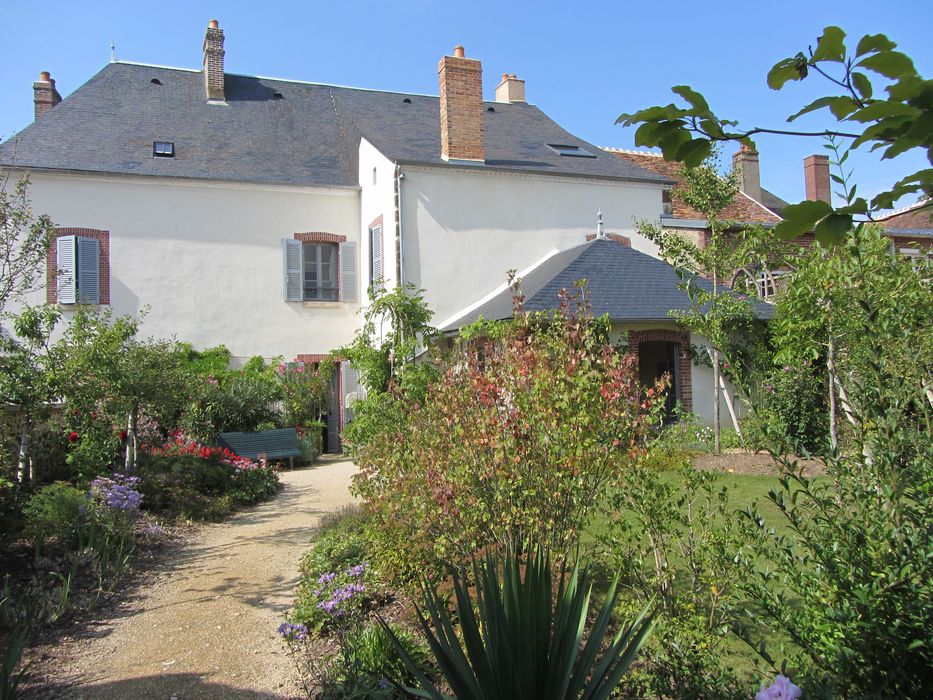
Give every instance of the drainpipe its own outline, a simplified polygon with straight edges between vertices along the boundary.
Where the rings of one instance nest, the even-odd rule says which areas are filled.
[[[394,190],[395,204],[396,232],[396,271],[397,283],[400,288],[404,285],[403,241],[402,230],[401,197],[403,175],[400,164],[396,164],[395,171],[395,186]]]

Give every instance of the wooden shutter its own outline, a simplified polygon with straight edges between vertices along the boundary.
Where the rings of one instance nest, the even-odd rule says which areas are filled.
[[[302,301],[303,296],[302,245],[300,241],[288,238],[283,238],[283,288],[285,301]]]
[[[345,425],[353,419],[354,411],[353,413],[352,401],[362,398],[360,390],[360,378],[358,370],[351,365],[348,361],[341,362],[343,395],[342,399],[343,423]],[[350,405],[348,405],[348,396],[354,395],[351,399]]]
[[[58,303],[65,304],[75,304],[77,299],[76,236],[61,236],[56,239],[56,260],[57,270],[56,287],[57,291],[56,296]]]
[[[371,251],[371,260],[370,281],[373,286],[375,291],[379,292],[383,290],[384,286],[383,275],[383,244],[382,225],[370,229]]]
[[[340,275],[339,286],[340,300],[344,302],[355,303],[359,301],[358,292],[359,282],[358,275],[357,242],[345,242],[339,244],[339,255]]]
[[[77,260],[77,302],[83,304],[100,304],[100,243],[98,239],[78,236],[76,240]]]

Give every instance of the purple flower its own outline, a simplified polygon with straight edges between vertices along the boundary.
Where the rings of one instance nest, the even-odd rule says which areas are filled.
[[[336,577],[336,573],[330,572],[332,573],[326,573],[320,576],[317,583],[323,584],[327,584],[333,581]]]
[[[367,567],[366,563],[361,563],[361,564],[351,567],[347,572],[348,575],[355,578],[361,577],[364,573]]]
[[[307,629],[305,625],[285,622],[280,625],[277,630],[280,635],[287,641],[299,641],[307,638]]]
[[[786,677],[782,675],[778,675],[772,685],[766,688],[762,688],[755,696],[755,700],[798,700],[802,695],[802,689],[797,686]]]
[[[139,478],[113,474],[112,478],[100,477],[91,482],[89,495],[112,509],[134,514],[138,513],[140,504],[143,496],[135,489],[139,482]]]

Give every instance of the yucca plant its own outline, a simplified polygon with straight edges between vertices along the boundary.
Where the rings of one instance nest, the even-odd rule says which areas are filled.
[[[454,620],[446,603],[433,588],[425,587],[424,610],[418,610],[421,625],[439,670],[454,696],[460,700],[603,700],[609,697],[631,664],[652,626],[651,616],[644,610],[632,624],[623,626],[607,645],[608,627],[617,595],[617,582],[613,582],[588,634],[584,634],[593,583],[588,568],[558,569],[556,582],[549,554],[541,547],[531,547],[524,554],[514,551],[505,554],[489,553],[473,567],[475,607],[468,587],[466,570],[453,575],[453,589],[456,601],[456,616]],[[415,696],[441,700],[445,698],[396,640],[396,646],[410,672],[417,678],[419,688],[404,688]],[[459,621],[459,636],[454,621]]]

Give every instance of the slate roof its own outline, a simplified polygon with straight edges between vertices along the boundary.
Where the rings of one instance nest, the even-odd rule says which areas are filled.
[[[525,276],[521,284],[525,299],[523,309],[527,311],[550,311],[558,309],[560,289],[572,289],[578,280],[585,279],[593,314],[597,316],[608,314],[611,320],[621,322],[670,321],[669,310],[688,310],[690,303],[687,294],[678,287],[680,280],[674,268],[661,260],[608,239],[596,239],[554,255]],[[446,325],[442,330],[451,331],[470,324],[481,317],[487,320],[502,320],[512,317],[512,291],[506,289],[478,307]],[[763,302],[755,302],[755,314],[765,320],[773,316],[773,306]],[[696,283],[708,289],[712,286],[706,279],[696,277]]]
[[[737,193],[730,204],[723,210],[720,219],[748,223],[775,224],[781,221],[779,211],[788,203],[762,188],[762,201],[760,202],[741,192]],[[665,176],[675,183],[673,187],[675,191],[684,187],[683,179],[678,175],[683,163],[675,161],[666,161],[660,154],[647,151],[635,151],[620,149],[603,149],[618,158]],[[675,196],[672,200],[673,217],[679,219],[707,221],[705,215],[687,204],[680,198]]]
[[[358,144],[362,135],[394,162],[450,167],[440,158],[439,98],[229,74],[225,76],[226,106],[206,103],[202,72],[115,61],[53,108],[0,147],[0,164],[22,167],[294,185],[358,186]],[[568,133],[533,105],[485,102],[486,165],[479,168],[666,183],[667,178],[614,157]],[[547,147],[548,143],[582,146],[597,158],[562,157]],[[153,158],[153,141],[175,142],[176,158]]]

